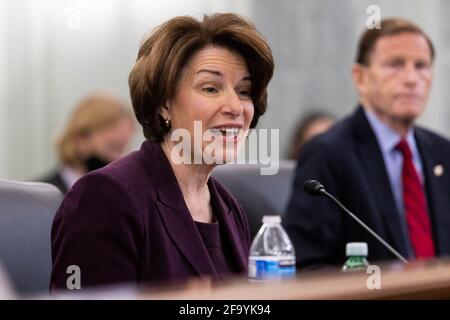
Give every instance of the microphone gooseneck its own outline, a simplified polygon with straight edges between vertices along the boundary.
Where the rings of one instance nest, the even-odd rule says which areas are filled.
[[[387,249],[399,259],[406,264],[409,264],[409,262],[383,239],[363,222],[343,205],[341,202],[332,195],[327,192],[323,185],[319,182],[315,180],[306,180],[304,184],[304,190],[309,194],[315,196],[319,196],[323,195],[328,197],[334,202],[345,212],[349,215],[360,225],[374,237]]]

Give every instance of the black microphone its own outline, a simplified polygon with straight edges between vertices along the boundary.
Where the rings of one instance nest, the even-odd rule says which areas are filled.
[[[315,180],[306,180],[304,184],[304,190],[309,194],[313,196],[320,196],[324,195],[332,200],[344,211],[348,214],[360,225],[374,237],[387,249],[404,263],[409,265],[409,262],[399,253],[393,248],[383,239],[365,224],[357,217],[350,211],[338,200],[332,195],[328,193],[323,185],[319,182]]]
[[[325,195],[326,190],[322,184],[315,180],[306,180],[304,184],[304,190],[309,194],[314,196],[318,196]]]

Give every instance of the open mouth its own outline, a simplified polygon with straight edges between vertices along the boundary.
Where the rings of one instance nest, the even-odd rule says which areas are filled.
[[[222,128],[216,128],[210,129],[215,135],[232,136],[238,136],[241,130],[240,128],[228,128],[224,127]]]
[[[214,135],[219,137],[225,141],[228,142],[237,142],[239,137],[240,136],[242,132],[242,128],[238,127],[215,127],[217,128],[213,128],[209,129]]]

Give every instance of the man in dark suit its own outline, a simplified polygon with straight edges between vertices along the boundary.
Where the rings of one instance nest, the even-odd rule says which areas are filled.
[[[303,191],[303,185],[306,179],[315,179],[321,182],[325,188],[403,255],[410,259],[423,259],[450,254],[450,141],[414,125],[416,118],[423,112],[431,85],[434,49],[427,35],[418,27],[410,22],[399,19],[389,19],[381,21],[381,29],[367,30],[361,37],[356,62],[352,71],[353,80],[359,95],[359,106],[354,113],[334,126],[331,130],[308,143],[301,154],[284,223],[288,233],[295,247],[299,267],[329,264],[342,264],[345,260],[345,247],[347,242],[368,242],[370,262],[396,258],[360,226],[328,199],[310,196]]]

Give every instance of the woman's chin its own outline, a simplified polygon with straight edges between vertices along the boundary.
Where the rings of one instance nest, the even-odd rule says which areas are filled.
[[[236,161],[237,160],[238,152],[238,148],[235,146],[227,148],[218,148],[209,154],[208,152],[204,152],[203,156],[204,162],[204,163],[209,164],[219,165],[223,164],[232,163]]]

